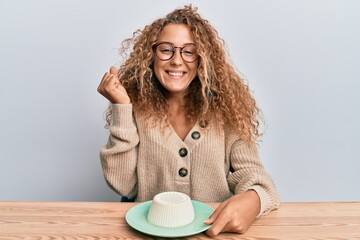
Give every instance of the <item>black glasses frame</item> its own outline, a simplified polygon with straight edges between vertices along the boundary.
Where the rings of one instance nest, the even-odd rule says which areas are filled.
[[[185,44],[185,45],[181,47],[177,47],[173,44],[169,42],[160,42],[158,43],[153,45],[153,50],[156,56],[157,57],[162,61],[167,61],[171,59],[175,54],[177,48],[179,48],[180,55],[184,62],[190,63],[195,62],[199,58],[198,54],[195,55],[197,55],[195,59],[193,61],[189,61],[185,60],[182,54],[183,54],[183,49],[188,46],[196,46],[195,44],[191,43]],[[162,44],[167,44],[171,46],[173,48],[172,53],[172,54],[169,58],[165,59],[164,58],[160,58],[157,54],[156,48]]]

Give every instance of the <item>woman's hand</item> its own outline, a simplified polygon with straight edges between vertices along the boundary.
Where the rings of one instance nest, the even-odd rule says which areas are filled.
[[[212,237],[217,235],[222,232],[245,233],[256,218],[259,213],[260,209],[260,200],[258,194],[253,190],[249,190],[249,191],[237,194],[222,202],[209,219],[204,222],[206,224],[213,224],[205,233],[207,235]]]
[[[128,104],[130,103],[130,99],[128,95],[126,90],[120,82],[119,82],[117,69],[115,67],[111,67],[109,72],[106,72],[103,77],[97,89],[97,91],[110,101],[111,103],[118,104]]]

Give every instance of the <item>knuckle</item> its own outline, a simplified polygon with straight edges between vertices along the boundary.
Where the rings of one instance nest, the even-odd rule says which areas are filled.
[[[103,90],[105,91],[103,92],[110,93],[111,92],[111,88],[108,84],[107,86],[105,86]]]
[[[215,231],[215,230],[210,228],[210,230],[209,228],[206,232],[206,236],[207,235],[211,237],[216,236],[217,235]]]
[[[237,232],[242,234],[246,232],[248,229],[249,228],[245,225],[241,223],[238,223],[236,226],[236,230]]]
[[[248,228],[243,227],[238,229],[238,233],[243,234],[247,232]]]

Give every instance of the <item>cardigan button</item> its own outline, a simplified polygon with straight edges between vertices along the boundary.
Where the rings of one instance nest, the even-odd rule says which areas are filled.
[[[181,157],[185,157],[186,156],[188,152],[186,148],[182,148],[179,150],[179,154]]]
[[[187,176],[188,172],[189,171],[185,168],[181,168],[178,172],[178,174],[182,177],[183,177]]]
[[[200,132],[196,131],[195,131],[193,132],[192,132],[191,136],[194,140],[198,140],[199,139],[201,135]]]

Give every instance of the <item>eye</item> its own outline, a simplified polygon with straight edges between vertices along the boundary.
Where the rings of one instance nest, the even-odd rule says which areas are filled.
[[[160,49],[159,51],[164,54],[172,54],[173,52],[174,51],[170,48],[162,48],[164,49]]]
[[[183,50],[182,53],[186,55],[192,55],[195,53],[193,51],[187,50]]]
[[[183,48],[182,51],[183,54],[189,56],[196,55],[196,51],[195,47],[189,46],[187,46]]]
[[[162,44],[158,45],[157,49],[160,53],[165,55],[169,55],[173,54],[174,50],[172,46],[168,44]]]

